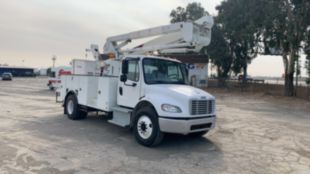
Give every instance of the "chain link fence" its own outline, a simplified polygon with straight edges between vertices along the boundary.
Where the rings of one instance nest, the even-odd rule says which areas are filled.
[[[226,88],[231,91],[247,92],[251,92],[255,93],[259,92],[267,94],[272,95],[284,96],[284,85],[282,84],[269,84],[262,82],[264,81],[260,81],[254,82],[256,81],[249,82],[246,84],[241,83],[237,80],[227,80],[223,86],[222,81],[220,82],[223,87]],[[310,101],[310,85],[302,85],[304,86],[299,86],[295,87],[295,94],[297,98],[301,98]],[[216,79],[210,79],[208,82],[208,87],[211,88],[215,88],[219,87],[219,81]]]

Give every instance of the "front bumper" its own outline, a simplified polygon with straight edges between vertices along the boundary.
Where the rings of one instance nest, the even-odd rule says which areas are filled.
[[[13,79],[8,77],[3,77],[2,80],[7,81],[11,81]]]
[[[173,133],[184,134],[184,135],[195,132],[205,131],[213,129],[215,125],[216,117],[215,115],[211,115],[213,116],[208,116],[196,118],[179,118],[163,117],[159,117],[159,125],[160,129],[162,132]]]

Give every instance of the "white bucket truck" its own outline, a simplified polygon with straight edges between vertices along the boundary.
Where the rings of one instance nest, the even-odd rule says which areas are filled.
[[[166,53],[198,53],[202,47],[206,46],[210,43],[211,37],[211,29],[213,25],[213,20],[211,16],[206,16],[194,22],[184,22],[142,30],[108,38],[104,48],[104,54],[100,54],[96,45],[91,45],[91,50],[99,68],[94,68],[93,75],[70,75],[62,76],[61,86],[57,92],[57,100],[62,102],[64,107],[64,113],[72,120],[84,119],[88,112],[95,111],[105,112],[109,118],[109,122],[123,127],[128,127],[133,130],[136,140],[141,144],[147,146],[153,146],[159,144],[162,140],[165,133],[190,134],[202,136],[214,127],[216,118],[215,103],[215,98],[205,91],[189,86],[185,67],[181,62],[177,60],[159,56],[150,55],[150,53],[156,53],[162,55]],[[130,49],[121,49],[133,40],[154,36],[158,37],[137,47]],[[102,56],[108,57],[103,61]]]

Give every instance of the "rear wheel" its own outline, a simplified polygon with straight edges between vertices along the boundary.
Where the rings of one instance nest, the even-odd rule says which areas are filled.
[[[65,108],[65,113],[67,114],[68,118],[74,120],[78,120],[86,118],[87,114],[87,112],[83,111],[80,110],[80,105],[79,107],[77,99],[75,95],[70,95],[66,100],[65,106],[64,110]]]
[[[145,146],[155,146],[159,144],[160,144],[163,139],[164,135],[160,130],[158,122],[158,117],[156,113],[153,108],[149,107],[145,108],[143,108],[138,111],[135,117],[134,122],[134,134],[137,141],[139,143]]]

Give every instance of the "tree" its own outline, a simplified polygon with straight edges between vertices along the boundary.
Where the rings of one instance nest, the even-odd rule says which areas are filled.
[[[294,86],[293,82],[296,69],[295,65],[299,58],[302,48],[306,54],[309,47],[306,43],[305,39],[307,34],[309,35],[310,14],[310,0],[259,0],[255,1],[241,0],[225,0],[217,8],[219,12],[218,18],[220,23],[222,24],[226,39],[230,42],[231,49],[234,50],[234,58],[232,68],[234,72],[239,72],[242,68],[246,78],[247,64],[259,53],[277,55],[281,55],[283,59],[285,76],[285,95],[290,96],[294,96]]]
[[[309,28],[310,22],[310,12],[308,9],[308,13],[306,15],[308,20],[306,21],[308,25],[307,29],[306,30],[306,34],[305,43],[303,48],[303,52],[306,54],[306,58],[305,67],[308,77],[306,81],[308,85],[309,83],[310,85],[310,26]]]
[[[170,15],[171,19],[171,23],[183,22],[190,21],[194,21],[200,18],[206,14],[204,13],[207,13],[203,7],[202,7],[200,3],[194,2],[193,3],[189,3],[186,8],[180,7],[180,6],[175,9],[171,11]]]
[[[294,96],[294,72],[297,70],[295,65],[299,58],[303,43],[305,42],[306,35],[308,32],[309,24],[309,14],[310,2],[307,0],[279,0],[277,1],[267,1],[264,10],[264,25],[265,27],[263,31],[264,44],[266,48],[266,54],[271,54],[270,50],[276,50],[276,54],[280,54],[282,57],[284,65],[285,85],[285,90],[284,92],[286,96]]]
[[[252,59],[256,57],[259,51],[260,29],[262,25],[261,20],[261,14],[263,5],[263,0],[258,1],[238,0],[228,0],[223,2],[217,7],[218,13],[218,21],[222,27],[225,37],[229,44],[229,49],[231,50],[233,58],[232,65],[232,70],[236,73],[243,71],[243,82],[246,82],[247,72],[247,68]]]
[[[306,58],[305,67],[308,77],[306,82],[308,83],[306,84],[310,84],[310,30],[308,30],[308,32],[305,45],[304,47],[304,51],[306,55]]]
[[[207,51],[209,55],[211,61],[215,66],[216,64],[218,78],[219,80],[218,86],[224,86],[226,85],[225,81],[227,78],[230,71],[233,59],[232,53],[229,49],[228,43],[225,39],[220,25],[217,24],[216,23],[212,29],[212,40],[210,44],[207,48]]]

